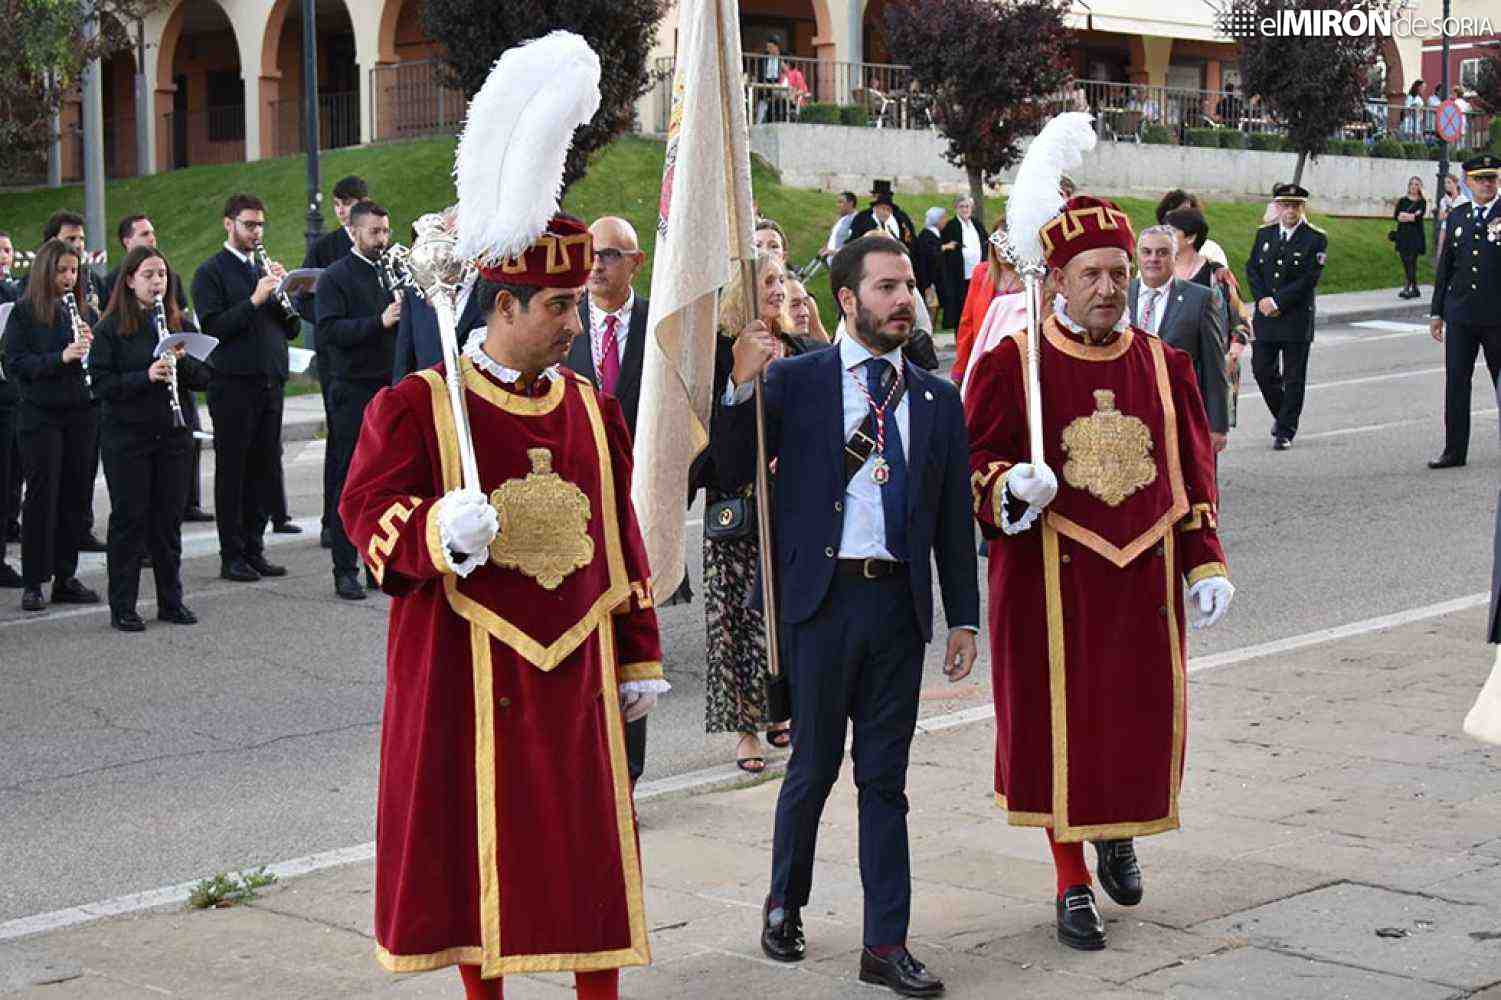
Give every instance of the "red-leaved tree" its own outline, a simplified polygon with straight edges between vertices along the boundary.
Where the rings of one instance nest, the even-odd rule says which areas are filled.
[[[1238,36],[1242,89],[1248,95],[1260,95],[1267,113],[1284,125],[1298,158],[1292,182],[1299,183],[1306,161],[1327,152],[1329,139],[1346,123],[1363,121],[1368,76],[1380,62],[1380,37],[1375,33],[1364,34],[1262,33],[1260,26],[1268,19],[1277,22],[1280,12],[1359,11],[1372,14],[1391,7],[1389,0],[1233,0],[1221,14],[1255,28]]]
[[[895,61],[909,65],[919,87],[936,102],[935,119],[948,143],[947,160],[966,171],[978,218],[982,213],[984,185],[1021,159],[1023,138],[1036,133],[1047,116],[1046,100],[1072,80],[1071,55],[1073,33],[1063,21],[1070,8],[1070,0],[894,0],[886,10],[887,39]]]

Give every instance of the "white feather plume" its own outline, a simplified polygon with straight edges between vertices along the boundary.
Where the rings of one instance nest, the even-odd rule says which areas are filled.
[[[590,120],[600,106],[600,64],[597,55],[577,33],[556,31],[502,53],[470,105],[458,145],[454,173],[458,195],[456,255],[485,263],[505,260],[523,253],[544,233],[549,221],[557,211],[565,162],[576,128]]]
[[[1007,236],[1020,260],[1037,264],[1043,260],[1040,229],[1058,213],[1064,200],[1059,190],[1061,175],[1082,165],[1084,154],[1093,149],[1097,140],[1091,115],[1084,112],[1065,112],[1051,119],[1031,142],[1019,167],[1006,202]]]

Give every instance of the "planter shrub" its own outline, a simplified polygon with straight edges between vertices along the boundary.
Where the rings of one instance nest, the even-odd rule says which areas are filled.
[[[1219,130],[1210,128],[1190,128],[1185,130],[1185,144],[1189,146],[1215,148],[1220,147]]]
[[[803,106],[798,120],[803,123],[814,124],[839,124],[841,107],[831,103],[814,102]]]
[[[866,107],[851,105],[845,105],[838,108],[838,122],[843,125],[859,127],[867,127],[870,123],[870,113]]]
[[[1243,149],[1247,147],[1246,135],[1238,130],[1225,128],[1218,130],[1219,147],[1229,149]]]
[[[1374,157],[1393,159],[1403,159],[1407,156],[1405,148],[1400,141],[1390,138],[1383,138],[1374,143],[1368,153]]]
[[[1489,128],[1490,142],[1491,151],[1497,154],[1501,154],[1501,115],[1498,115],[1493,118]]]
[[[1274,133],[1252,133],[1246,136],[1247,145],[1251,150],[1270,151],[1281,151],[1281,137]]]
[[[1402,144],[1407,158],[1420,160],[1428,158],[1428,148],[1425,143],[1418,141],[1409,141]]]
[[[1173,144],[1173,134],[1167,127],[1155,123],[1146,123],[1141,126],[1140,137],[1142,143],[1153,144]]]

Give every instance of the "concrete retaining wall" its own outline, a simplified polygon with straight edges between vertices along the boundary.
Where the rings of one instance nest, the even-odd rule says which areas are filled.
[[[899,191],[957,193],[968,189],[964,173],[944,159],[945,141],[937,132],[773,123],[752,128],[752,150],[776,168],[787,185],[868,193],[872,178],[893,178]],[[1181,187],[1211,199],[1265,201],[1274,183],[1290,180],[1296,164],[1296,154],[1102,141],[1074,176],[1081,188],[1098,194],[1155,198],[1170,188]],[[1435,162],[1326,155],[1306,166],[1302,183],[1314,193],[1313,207],[1319,211],[1355,215],[1389,216],[1409,177],[1417,175],[1431,188],[1436,172]]]

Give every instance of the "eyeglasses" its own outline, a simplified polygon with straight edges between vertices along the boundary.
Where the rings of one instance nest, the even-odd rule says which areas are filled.
[[[595,259],[601,262],[607,267],[613,267],[623,259],[629,256],[633,257],[635,252],[628,252],[613,248],[596,248],[593,252]]]
[[[263,220],[246,220],[240,219],[236,221],[239,226],[249,230],[263,230],[267,223]]]

